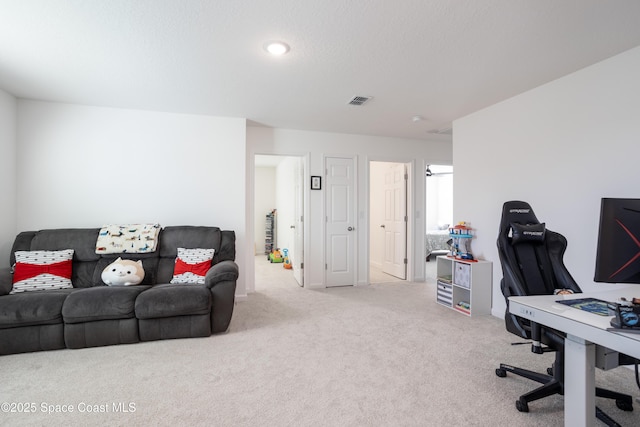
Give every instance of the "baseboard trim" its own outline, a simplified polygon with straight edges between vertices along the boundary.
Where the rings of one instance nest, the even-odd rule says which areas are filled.
[[[383,265],[382,263],[373,261],[370,261],[370,266],[373,267],[380,269],[382,269]]]
[[[504,319],[505,313],[504,311],[496,311],[497,310],[492,307],[491,312],[491,314],[495,317],[499,318]]]

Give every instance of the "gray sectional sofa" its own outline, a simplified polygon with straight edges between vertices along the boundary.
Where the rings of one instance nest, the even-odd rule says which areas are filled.
[[[15,264],[15,251],[52,251],[74,249],[71,276],[73,289],[43,290],[11,294],[12,286],[12,268],[0,268],[0,355],[67,348],[80,348],[176,338],[203,337],[227,330],[233,313],[238,267],[235,263],[235,233],[214,227],[182,226],[168,226],[158,231],[156,251],[149,253],[96,255],[96,240],[100,229],[54,229],[19,233],[15,240],[11,252],[10,266]],[[171,284],[178,247],[183,248],[215,248],[213,260],[205,278],[205,284]],[[146,276],[140,285],[133,286],[107,286],[102,282],[101,272],[118,257],[142,260]]]

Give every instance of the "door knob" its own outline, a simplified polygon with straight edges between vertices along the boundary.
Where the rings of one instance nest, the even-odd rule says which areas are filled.
[[[382,228],[386,228],[384,224],[383,224],[379,226]]]
[[[349,231],[353,231],[354,229],[355,228],[350,226],[346,229]]]
[[[290,227],[291,229],[295,229],[295,225],[291,225]]]

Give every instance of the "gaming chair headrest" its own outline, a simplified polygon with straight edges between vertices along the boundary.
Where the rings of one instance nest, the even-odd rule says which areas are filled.
[[[511,229],[511,224],[514,223],[526,225],[540,224],[530,205],[526,202],[520,201],[509,201],[504,203],[500,225],[500,234],[503,236],[508,236]]]
[[[513,245],[524,243],[540,244],[544,242],[546,229],[545,223],[531,224],[527,224],[511,223],[511,229],[512,233],[511,237],[511,241]]]

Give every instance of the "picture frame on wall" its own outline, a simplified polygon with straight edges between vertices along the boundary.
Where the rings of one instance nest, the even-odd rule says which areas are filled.
[[[311,176],[311,190],[321,190],[321,176]]]

